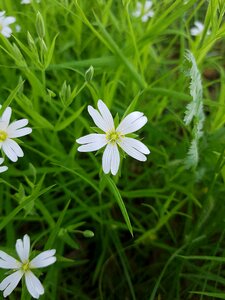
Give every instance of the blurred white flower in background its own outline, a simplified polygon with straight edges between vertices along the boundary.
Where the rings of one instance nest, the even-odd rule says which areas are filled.
[[[21,3],[22,4],[30,4],[31,2],[31,0],[22,0]]]
[[[204,25],[203,23],[199,21],[195,21],[194,23],[194,27],[191,28],[190,32],[192,36],[197,36],[201,34],[204,30]],[[209,29],[207,32],[207,34],[208,36],[211,32]]]
[[[143,22],[147,22],[149,18],[153,17],[154,15],[154,11],[151,9],[152,5],[152,1],[148,0],[144,3],[144,4],[140,2],[137,2],[136,8],[134,12],[131,14],[135,17],[141,17],[141,18]]]
[[[17,24],[15,27],[16,32],[21,32],[21,26]]]
[[[30,4],[32,1],[33,0],[21,0],[21,4]],[[41,0],[36,0],[37,3],[40,3]]]
[[[76,140],[77,144],[78,143],[83,145],[78,148],[78,151],[83,152],[90,152],[98,150],[105,146],[106,147],[103,153],[102,161],[102,165],[104,173],[108,174],[110,172],[114,175],[116,175],[118,171],[120,162],[120,156],[118,146],[122,148],[128,155],[140,161],[146,161],[147,159],[145,155],[150,153],[149,149],[141,142],[133,138],[129,137],[125,137],[125,135],[132,133],[138,130],[144,126],[147,122],[147,117],[141,112],[136,111],[129,114],[125,117],[115,129],[114,122],[113,118],[109,110],[102,100],[99,100],[97,105],[99,110],[94,109],[92,106],[88,105],[88,111],[97,127],[101,129],[105,134],[99,134],[95,133],[84,136]]]
[[[18,239],[16,243],[16,251],[20,259],[20,261],[9,255],[3,251],[0,251],[0,268],[13,270],[13,273],[6,277],[0,284],[0,290],[3,291],[3,296],[6,297],[15,289],[22,277],[25,276],[25,283],[27,288],[29,292],[33,298],[37,299],[44,294],[44,289],[39,279],[35,276],[31,270],[33,269],[45,267],[55,263],[56,259],[55,255],[56,251],[55,249],[48,250],[41,253],[34,258],[30,262],[29,258],[30,254],[30,237],[26,234],[23,239]]]
[[[7,17],[3,16],[5,15],[5,11],[0,11],[0,33],[7,38],[9,38],[10,37],[12,33],[12,29],[8,26],[11,24],[15,22],[16,20],[17,19],[11,16]]]
[[[0,169],[0,173],[4,172],[9,168],[6,166],[1,166]],[[0,158],[0,166],[4,161],[4,159],[2,158]]]
[[[13,138],[16,138],[24,136],[30,134],[33,130],[29,127],[23,127],[28,124],[28,120],[27,119],[23,119],[15,121],[10,124],[9,124],[11,116],[12,110],[10,107],[7,107],[2,114],[0,118],[0,148],[6,155],[11,161],[15,162],[19,159],[17,158],[25,156],[21,148],[18,144],[18,143],[13,140]]]

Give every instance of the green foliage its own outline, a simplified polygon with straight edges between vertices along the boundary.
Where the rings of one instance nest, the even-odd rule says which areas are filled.
[[[56,248],[57,262],[49,268],[45,268],[41,277],[45,290],[42,300],[94,299],[195,300],[224,299],[225,273],[224,269],[225,245],[224,217],[225,213],[224,193],[225,171],[225,83],[224,56],[225,42],[224,1],[178,0],[153,1],[154,16],[146,22],[133,15],[137,0],[70,0],[34,1],[28,5],[22,5],[19,0],[2,0],[0,4],[0,11],[6,11],[6,15],[16,17],[16,24],[10,24],[13,34],[8,40],[0,33],[0,94],[1,114],[7,106],[13,107],[12,120],[27,118],[33,131],[30,135],[17,139],[24,151],[24,156],[14,163],[5,158],[4,164],[9,166],[8,171],[0,174],[0,234],[1,249],[11,254],[17,238],[21,238],[26,233],[30,235],[33,249],[41,250]],[[103,174],[101,165],[102,149],[96,153],[78,153],[76,139],[91,132],[98,132],[86,109],[88,105],[96,106],[98,99],[102,99],[109,107],[117,123],[132,111],[141,111],[148,117],[148,124],[136,133],[151,151],[146,162],[140,162],[128,156],[123,156],[119,174],[115,176]],[[190,30],[198,19],[204,24],[204,30],[199,36],[191,37]],[[19,284],[9,299],[20,299],[22,290]],[[188,75],[183,72],[184,58],[189,70]],[[0,269],[0,281],[6,276],[5,270]],[[16,33],[16,25],[21,25],[21,31]]]

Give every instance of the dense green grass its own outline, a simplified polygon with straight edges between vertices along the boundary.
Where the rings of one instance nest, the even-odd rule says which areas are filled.
[[[131,17],[136,5],[136,0],[42,0],[39,4],[34,1],[32,5],[21,5],[19,0],[3,0],[0,4],[0,10],[5,10],[8,16],[15,16],[22,32],[15,33],[15,24],[11,25],[14,33],[9,40],[0,35],[0,94],[0,103],[13,109],[13,119],[28,118],[33,133],[20,139],[25,155],[16,164],[5,160],[10,169],[1,175],[0,235],[1,249],[13,254],[16,239],[29,233],[35,249],[40,250],[53,248],[57,249],[57,263],[48,268],[40,278],[46,290],[41,299],[102,299],[146,299],[150,300],[225,299],[225,228],[225,204],[224,200],[225,160],[225,73],[224,69],[225,29],[224,17],[225,5],[223,0],[200,1],[166,0],[153,1],[154,17],[144,24],[140,18]],[[121,118],[132,101],[133,110],[144,112],[149,121],[139,133],[141,138],[151,151],[146,163],[139,162],[129,157],[124,158],[118,176],[104,175],[101,168],[101,154],[77,152],[76,138],[92,132],[93,123],[87,112],[87,105],[96,105],[98,99],[103,99],[113,113]],[[186,127],[184,120],[186,105],[192,101],[189,88],[191,79],[187,72],[190,66],[185,58],[185,50],[190,50],[193,54],[202,77],[204,121],[203,134],[198,143],[199,159],[197,165],[189,169],[185,168],[185,161],[193,136],[194,121]],[[195,20],[201,20],[205,25],[205,31],[195,38],[189,34]],[[43,18],[45,26],[45,35],[42,42],[36,29],[36,17],[38,10]],[[94,68],[94,76],[91,82],[85,82],[85,73],[92,64]],[[20,285],[9,298],[20,299],[21,289]],[[84,230],[94,231],[94,237],[85,237]],[[1,270],[0,279],[5,278],[5,270]],[[207,36],[207,28],[212,33]]]

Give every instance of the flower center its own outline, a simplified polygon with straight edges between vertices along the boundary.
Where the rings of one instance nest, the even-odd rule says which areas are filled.
[[[24,263],[23,262],[22,269],[24,272],[25,272],[29,270],[29,261]]]
[[[109,142],[113,144],[117,142],[121,137],[121,133],[116,131],[111,131],[106,134],[106,138],[108,141]]]
[[[5,131],[1,130],[0,131],[0,142],[3,142],[7,139],[8,135]]]

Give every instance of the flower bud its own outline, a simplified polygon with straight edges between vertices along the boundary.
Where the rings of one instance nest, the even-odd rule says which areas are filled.
[[[65,80],[62,86],[61,90],[59,94],[61,100],[64,105],[67,106],[69,103],[71,95],[71,88],[69,84],[67,86],[67,84]]]
[[[35,50],[34,49],[36,50],[36,47],[35,42],[33,38],[29,32],[28,30],[27,34],[27,38],[28,44],[31,50]]]
[[[40,13],[39,11],[36,16],[36,30],[39,37],[39,38],[43,39],[45,35],[45,27],[43,18],[41,14]]]
[[[94,70],[93,66],[88,67],[90,68],[85,72],[85,80],[86,82],[90,82],[92,79],[94,74]]]
[[[83,236],[87,238],[91,238],[94,237],[94,232],[93,232],[89,230],[85,230],[84,232],[83,230]]]

